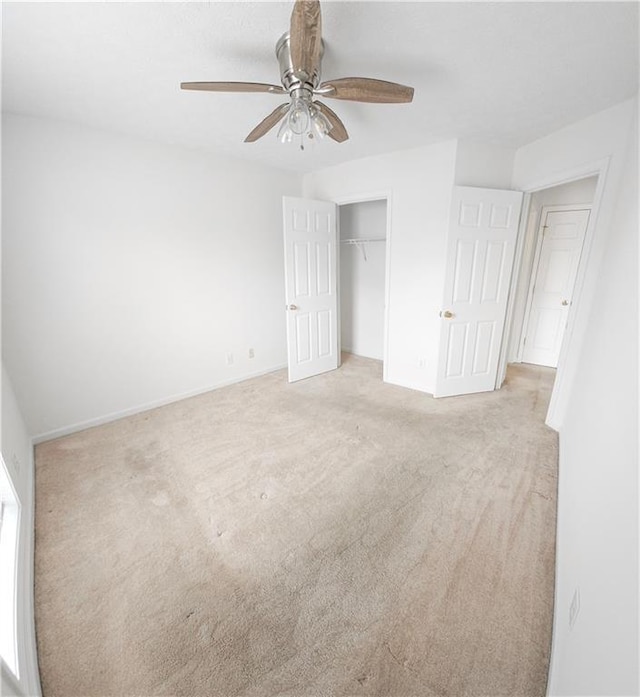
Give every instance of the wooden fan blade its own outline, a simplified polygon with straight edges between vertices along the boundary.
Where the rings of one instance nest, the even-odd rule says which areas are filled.
[[[181,89],[188,90],[213,91],[216,92],[263,92],[279,94],[285,93],[284,87],[262,83],[237,82],[181,82]]]
[[[331,130],[328,131],[327,135],[337,142],[341,143],[347,140],[349,136],[343,123],[337,115],[328,107],[324,104],[318,101],[313,101],[320,111],[328,120],[332,126]]]
[[[309,80],[318,69],[322,50],[321,23],[321,15],[320,4],[318,0],[296,0],[292,13],[290,27],[290,35],[289,40],[291,61],[294,74],[297,78],[303,81]]]
[[[317,92],[328,98],[347,100],[360,102],[381,103],[407,103],[412,101],[414,93],[414,88],[396,83],[376,79],[356,77],[349,77],[324,82],[318,87]]]
[[[254,142],[266,134],[270,130],[284,117],[288,110],[290,105],[288,102],[279,106],[264,119],[249,133],[244,142]]]

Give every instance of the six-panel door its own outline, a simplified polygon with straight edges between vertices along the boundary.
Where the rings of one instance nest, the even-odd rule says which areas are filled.
[[[285,281],[289,382],[295,381],[335,369],[339,364],[337,310],[337,261],[336,254],[337,236],[335,203],[290,197],[284,197]]]
[[[530,308],[522,360],[526,362],[552,367],[557,367],[561,347],[569,311],[586,230],[591,209],[575,209],[570,210],[543,209],[541,228],[539,235],[540,242],[536,259]]]
[[[452,203],[445,273],[445,285],[440,324],[441,328],[435,396],[439,397],[495,390],[499,356],[503,333],[522,198],[521,192],[455,186]]]

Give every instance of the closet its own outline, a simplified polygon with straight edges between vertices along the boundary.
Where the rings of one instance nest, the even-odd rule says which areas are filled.
[[[340,205],[338,209],[340,244],[340,306],[341,350],[361,356],[383,360],[385,332],[387,201],[383,199]]]

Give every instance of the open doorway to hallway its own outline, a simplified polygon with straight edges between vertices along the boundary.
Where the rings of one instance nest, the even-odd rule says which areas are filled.
[[[572,304],[577,301],[579,288],[576,282],[583,261],[584,240],[592,213],[598,179],[595,175],[537,191],[531,195],[513,317],[511,355],[515,362],[524,362],[556,368]]]

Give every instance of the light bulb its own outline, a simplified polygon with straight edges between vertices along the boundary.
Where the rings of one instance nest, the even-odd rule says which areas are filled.
[[[304,135],[309,129],[310,116],[309,107],[306,101],[300,98],[294,98],[287,117],[288,125],[294,135]]]
[[[290,143],[293,139],[293,133],[289,125],[289,117],[288,119],[289,111],[283,120],[279,128],[277,135],[278,140],[283,143]]]
[[[332,128],[332,124],[311,100],[300,97],[293,97],[290,105],[277,133],[278,140],[283,143],[290,143],[298,136],[301,140],[301,148],[304,149],[302,138],[306,136],[312,138],[323,139]]]
[[[331,129],[332,125],[323,113],[312,103],[310,110],[311,116],[311,129],[314,135],[320,139],[324,138]]]

